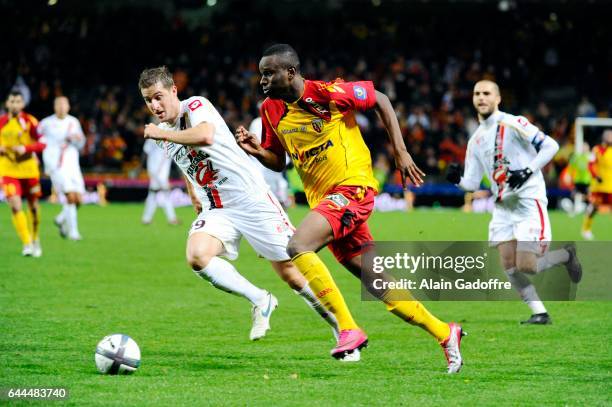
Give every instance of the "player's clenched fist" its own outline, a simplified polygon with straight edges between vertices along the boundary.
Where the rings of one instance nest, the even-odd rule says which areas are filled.
[[[239,126],[236,130],[235,135],[235,139],[239,146],[246,152],[252,155],[256,154],[260,150],[261,146],[258,140],[254,134],[248,132],[248,130],[242,126]]]
[[[154,124],[150,123],[145,125],[144,132],[144,138],[147,139],[161,140],[165,140],[164,135],[165,137],[165,131],[161,129],[157,126]]]

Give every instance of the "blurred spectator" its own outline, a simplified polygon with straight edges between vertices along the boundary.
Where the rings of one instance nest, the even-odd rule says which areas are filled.
[[[124,153],[127,147],[127,146],[124,140],[116,129],[114,129],[111,134],[111,135],[104,138],[102,143],[103,155],[103,161],[105,165],[111,168],[116,169],[121,169],[124,161]]]
[[[579,104],[577,108],[576,115],[579,117],[596,117],[597,113],[595,106],[591,103],[588,97],[584,96]]]
[[[0,87],[5,93],[17,82],[31,90],[31,113],[42,117],[51,113],[51,99],[59,93],[69,95],[88,139],[82,154],[83,171],[121,170],[130,167],[128,163],[141,155],[143,125],[149,120],[135,82],[141,70],[147,66],[167,64],[173,72],[181,99],[200,93],[210,99],[231,128],[248,123],[258,115],[256,104],[260,97],[258,63],[262,48],[278,37],[292,44],[303,57],[302,70],[306,78],[370,80],[393,100],[404,139],[417,164],[427,172],[430,182],[450,162],[464,160],[466,141],[478,125],[472,106],[472,84],[486,77],[500,81],[504,110],[532,112],[543,130],[571,152],[573,116],[595,116],[598,110],[612,109],[609,70],[605,65],[612,51],[602,46],[612,35],[607,19],[611,7],[597,3],[576,11],[579,3],[567,2],[555,6],[566,24],[555,26],[555,46],[542,46],[542,39],[550,40],[549,12],[527,1],[511,13],[499,13],[494,2],[462,2],[460,7],[437,8],[437,23],[429,19],[433,6],[424,2],[411,2],[411,7],[396,7],[394,2],[383,2],[375,11],[369,2],[354,2],[341,13],[326,13],[327,2],[322,2],[315,11],[307,11],[299,2],[279,1],[280,13],[270,12],[265,2],[237,2],[230,0],[216,7],[207,18],[200,18],[201,6],[170,6],[162,8],[138,6],[138,2],[92,2],[91,7],[47,6],[45,1],[27,11],[0,1],[0,34],[21,40],[4,42],[5,54],[12,56],[0,65]],[[375,114],[370,112],[355,116],[377,163],[381,155],[388,155],[388,140]],[[302,30],[280,33],[269,30],[282,25],[288,16]],[[550,170],[549,178],[566,163],[569,157],[567,153]],[[134,22],[143,20],[159,28],[152,33]],[[335,41],[312,43],[311,38],[331,38]],[[587,43],[577,32],[591,32]],[[575,89],[585,94],[579,102]],[[17,15],[21,24],[10,24]],[[309,56],[323,54],[326,58],[316,59]],[[318,24],[310,24],[315,12]]]

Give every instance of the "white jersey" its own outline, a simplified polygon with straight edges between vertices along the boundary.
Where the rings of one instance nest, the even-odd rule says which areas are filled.
[[[43,119],[39,124],[38,131],[42,139],[40,140],[47,145],[43,151],[43,161],[45,169],[45,174],[50,175],[60,168],[68,173],[80,172],[79,159],[79,149],[83,147],[85,141],[83,132],[78,119],[73,116],[69,115],[61,119],[54,114]]]
[[[268,188],[261,174],[247,155],[237,144],[234,137],[221,116],[214,107],[206,98],[197,96],[180,102],[180,114],[175,124],[163,123],[158,125],[161,129],[177,131],[196,126],[201,123],[206,122],[213,124],[215,129],[213,144],[209,146],[187,146],[171,142],[158,141],[157,145],[165,151],[168,157],[172,158],[193,185],[195,192],[203,205],[203,210],[235,206],[246,198],[266,199]]]
[[[466,154],[464,175],[459,185],[466,190],[474,190],[478,188],[484,175],[491,181],[491,188],[497,203],[506,204],[521,198],[530,198],[539,200],[545,204],[547,203],[545,182],[539,165],[534,165],[536,156],[547,136],[524,117],[497,111],[488,118],[482,121],[469,141]],[[523,169],[527,167],[533,171],[533,175],[517,190],[511,190],[507,184],[508,171]]]
[[[266,167],[262,164],[254,157],[250,156],[255,165],[260,171],[265,181],[273,193],[279,200],[279,201],[285,205],[289,205],[289,186],[287,181],[281,172],[274,171]],[[256,117],[251,123],[248,131],[256,136],[259,142],[261,143],[262,133],[262,121],[261,117]],[[285,158],[287,165],[290,161],[290,160],[287,154]]]

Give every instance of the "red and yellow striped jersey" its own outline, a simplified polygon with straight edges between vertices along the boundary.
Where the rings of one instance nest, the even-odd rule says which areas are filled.
[[[35,153],[44,150],[44,144],[38,141],[38,137],[37,130],[38,120],[31,115],[21,111],[17,116],[10,118],[8,114],[0,116],[0,144],[5,150],[4,154],[0,154],[0,176],[5,176],[19,179],[36,178],[40,177],[39,165],[39,161]],[[22,145],[26,147],[26,153],[22,155],[18,155],[11,149],[17,145]]]
[[[315,81],[306,80],[303,96],[293,103],[287,103],[281,100],[266,99],[262,105],[261,114],[263,127],[262,147],[284,157],[285,151],[289,154],[303,182],[307,199],[311,207],[316,206],[325,196],[327,191],[339,185],[353,185],[378,189],[378,184],[373,175],[370,152],[363,139],[353,113],[357,110],[362,111],[373,108],[376,103],[376,94],[372,81],[344,82],[339,79],[333,82]]]

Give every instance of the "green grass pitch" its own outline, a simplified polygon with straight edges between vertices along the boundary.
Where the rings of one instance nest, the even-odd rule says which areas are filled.
[[[59,207],[43,205],[42,239],[44,254],[40,259],[22,258],[6,205],[0,208],[0,387],[68,387],[70,405],[369,405],[610,405],[612,398],[612,358],[610,350],[612,302],[548,302],[554,325],[542,327],[520,327],[517,322],[530,312],[521,302],[429,302],[426,306],[442,319],[460,321],[469,333],[463,343],[464,367],[460,375],[446,376],[443,352],[430,336],[390,315],[380,303],[360,301],[359,282],[338,266],[326,250],[322,251],[356,318],[369,334],[371,346],[363,352],[360,364],[341,364],[328,356],[333,344],[330,330],[303,302],[278,279],[266,261],[259,259],[245,243],[236,267],[256,284],[272,291],[281,301],[268,336],[255,344],[249,341],[250,307],[245,300],[222,293],[194,276],[184,260],[185,235],[194,212],[188,207],[177,211],[185,223],[178,227],[167,226],[159,212],[152,226],[140,225],[141,204],[112,204],[108,207],[84,206],[79,213],[83,242],[62,241],[51,222]],[[485,240],[489,215],[465,214],[455,210],[418,210],[411,213],[375,213],[369,223],[378,240]],[[97,373],[92,359],[96,342],[109,333],[125,333],[136,339],[142,350],[142,366],[133,376],[104,376]],[[552,211],[553,234],[557,240],[577,240],[580,220]],[[612,218],[600,215],[593,230],[600,239],[612,241]],[[296,225],[307,211],[302,208],[288,212]]]

